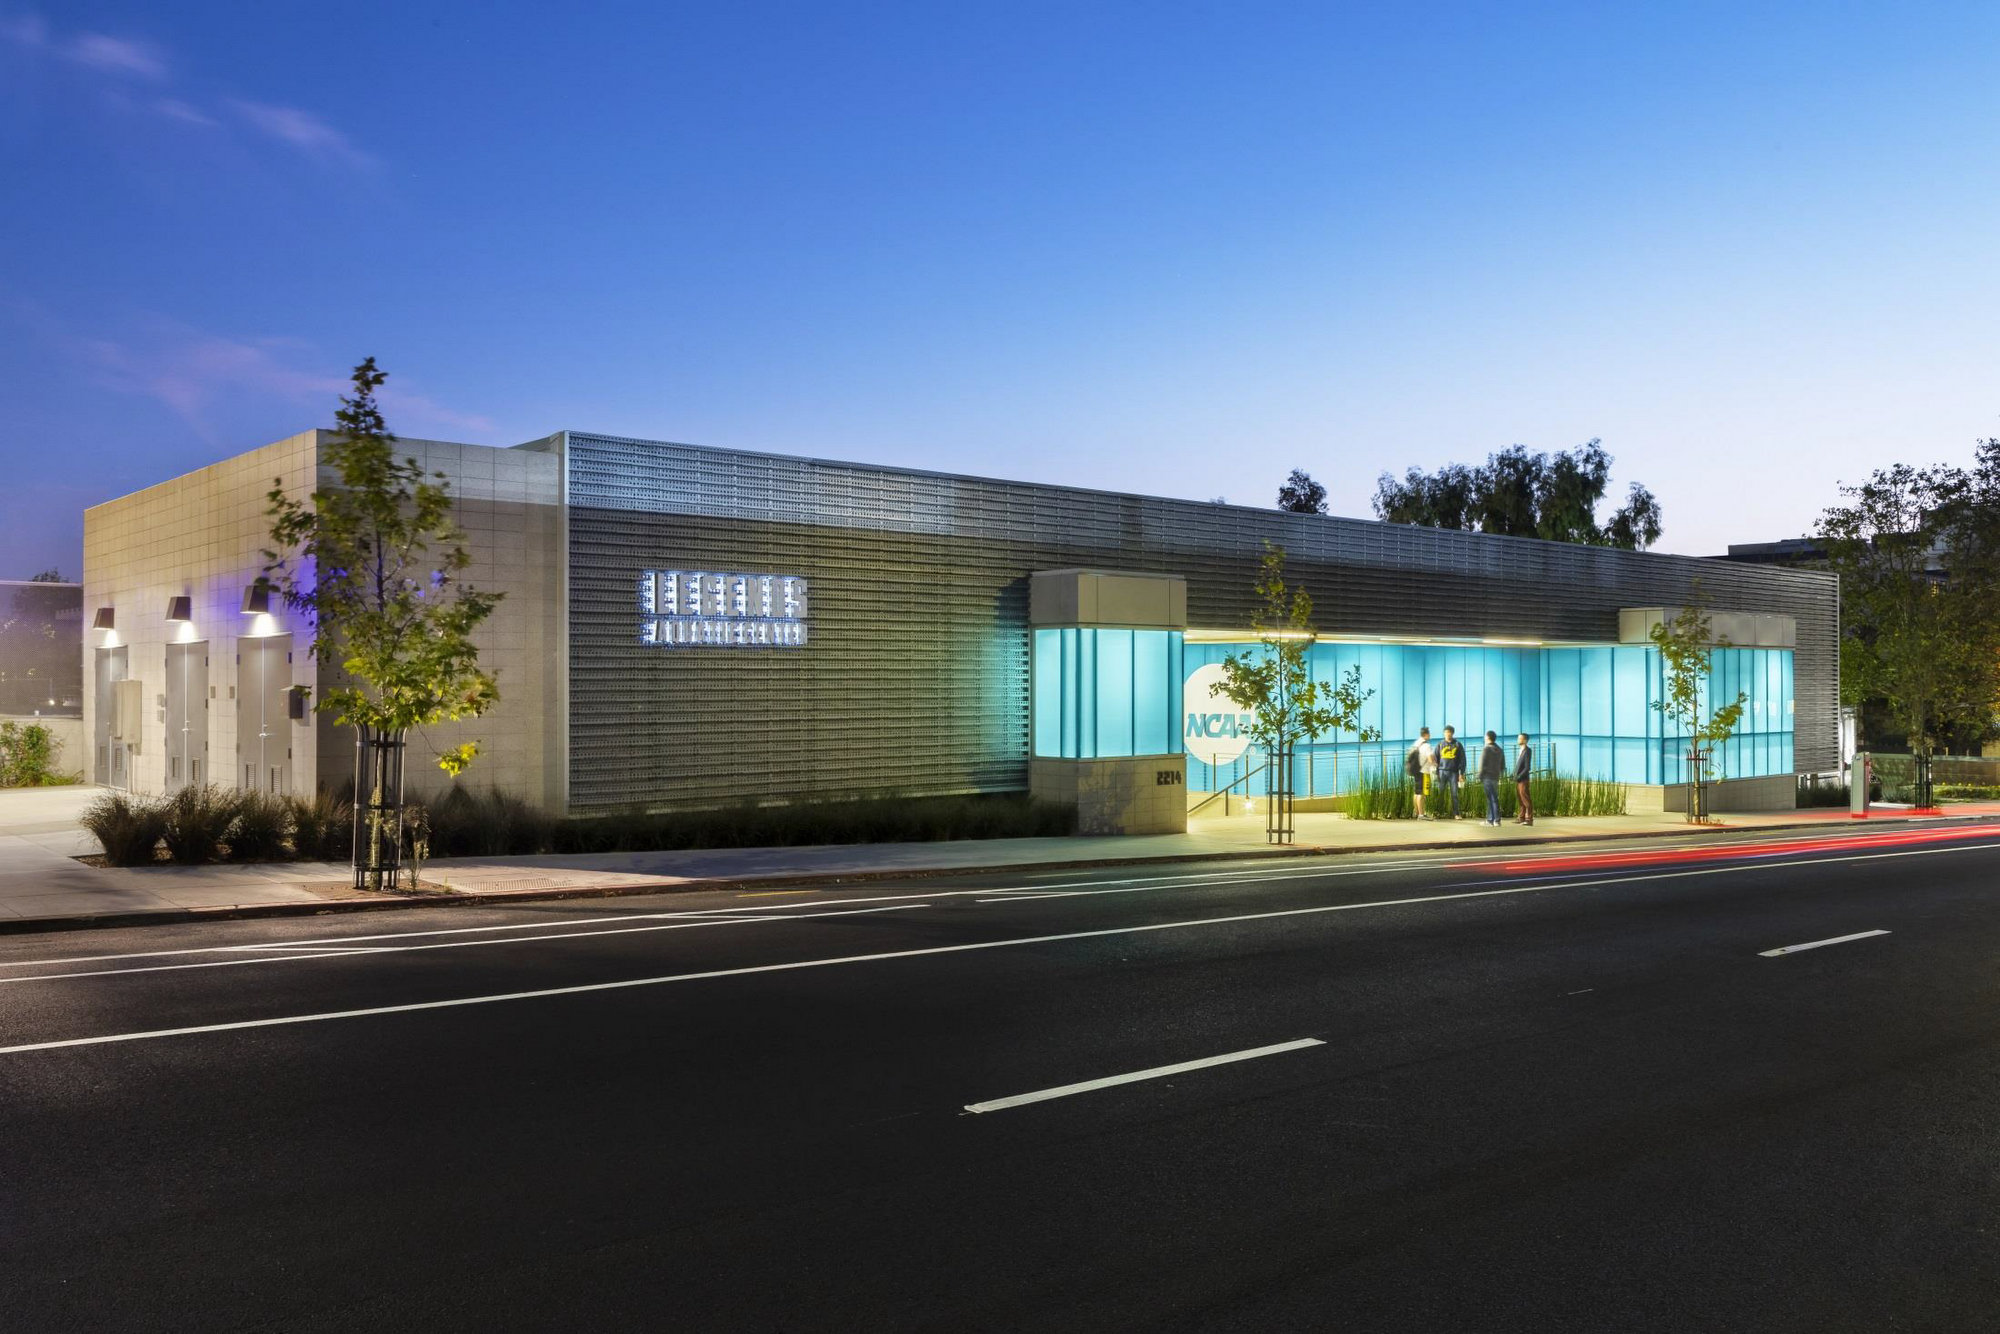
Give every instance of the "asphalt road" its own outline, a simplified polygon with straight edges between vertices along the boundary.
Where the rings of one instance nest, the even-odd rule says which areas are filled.
[[[2000,825],[1680,846],[1295,861],[874,884],[810,893],[680,896],[9,937],[0,948],[0,1329],[216,1330],[774,1329],[1987,1330],[2000,1310]],[[1019,1102],[1023,1096],[1226,1056],[1236,1059]],[[1884,931],[1791,954],[1766,950]]]

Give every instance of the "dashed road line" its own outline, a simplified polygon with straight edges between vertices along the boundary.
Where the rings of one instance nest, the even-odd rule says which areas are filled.
[[[1136,1082],[1151,1080],[1208,1068],[1276,1055],[1326,1045],[1321,1039],[1307,1038],[1079,1082],[1007,1097],[964,1105],[964,1111],[975,1114],[988,1113]]]
[[[1853,941],[1891,934],[1887,929],[1875,929],[1842,936],[1776,948],[1759,952],[1759,957],[1777,957]]]

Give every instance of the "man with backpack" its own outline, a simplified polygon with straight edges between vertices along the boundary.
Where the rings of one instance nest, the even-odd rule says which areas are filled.
[[[1450,798],[1450,818],[1454,820],[1461,818],[1459,793],[1466,770],[1465,749],[1456,737],[1454,727],[1446,725],[1443,732],[1443,739],[1436,749],[1437,783]]]
[[[1415,818],[1426,819],[1425,806],[1426,783],[1428,775],[1435,770],[1435,759],[1428,726],[1420,729],[1419,739],[1405,756],[1405,774],[1412,781]]]

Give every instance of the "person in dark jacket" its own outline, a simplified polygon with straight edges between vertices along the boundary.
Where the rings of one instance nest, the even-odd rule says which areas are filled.
[[[1454,820],[1461,818],[1460,803],[1460,786],[1466,773],[1466,758],[1464,746],[1456,737],[1454,727],[1447,724],[1443,730],[1443,739],[1436,750],[1438,785],[1450,795],[1450,818]]]
[[[1477,775],[1484,791],[1486,803],[1486,826],[1497,827],[1501,824],[1499,792],[1499,784],[1506,770],[1505,756],[1497,741],[1496,733],[1490,730],[1485,733],[1485,743],[1480,756]]]
[[[1532,753],[1528,734],[1520,733],[1517,740],[1517,750],[1512,772],[1512,778],[1516,785],[1520,810],[1514,823],[1528,825],[1534,824],[1534,814],[1530,792],[1530,780]]]

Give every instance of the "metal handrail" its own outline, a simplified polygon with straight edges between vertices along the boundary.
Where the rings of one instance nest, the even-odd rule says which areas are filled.
[[[1187,812],[1191,817],[1216,799],[1225,796],[1240,783],[1247,783],[1249,779],[1268,768],[1268,762],[1259,764],[1256,768],[1248,770],[1239,778],[1214,791]]]

